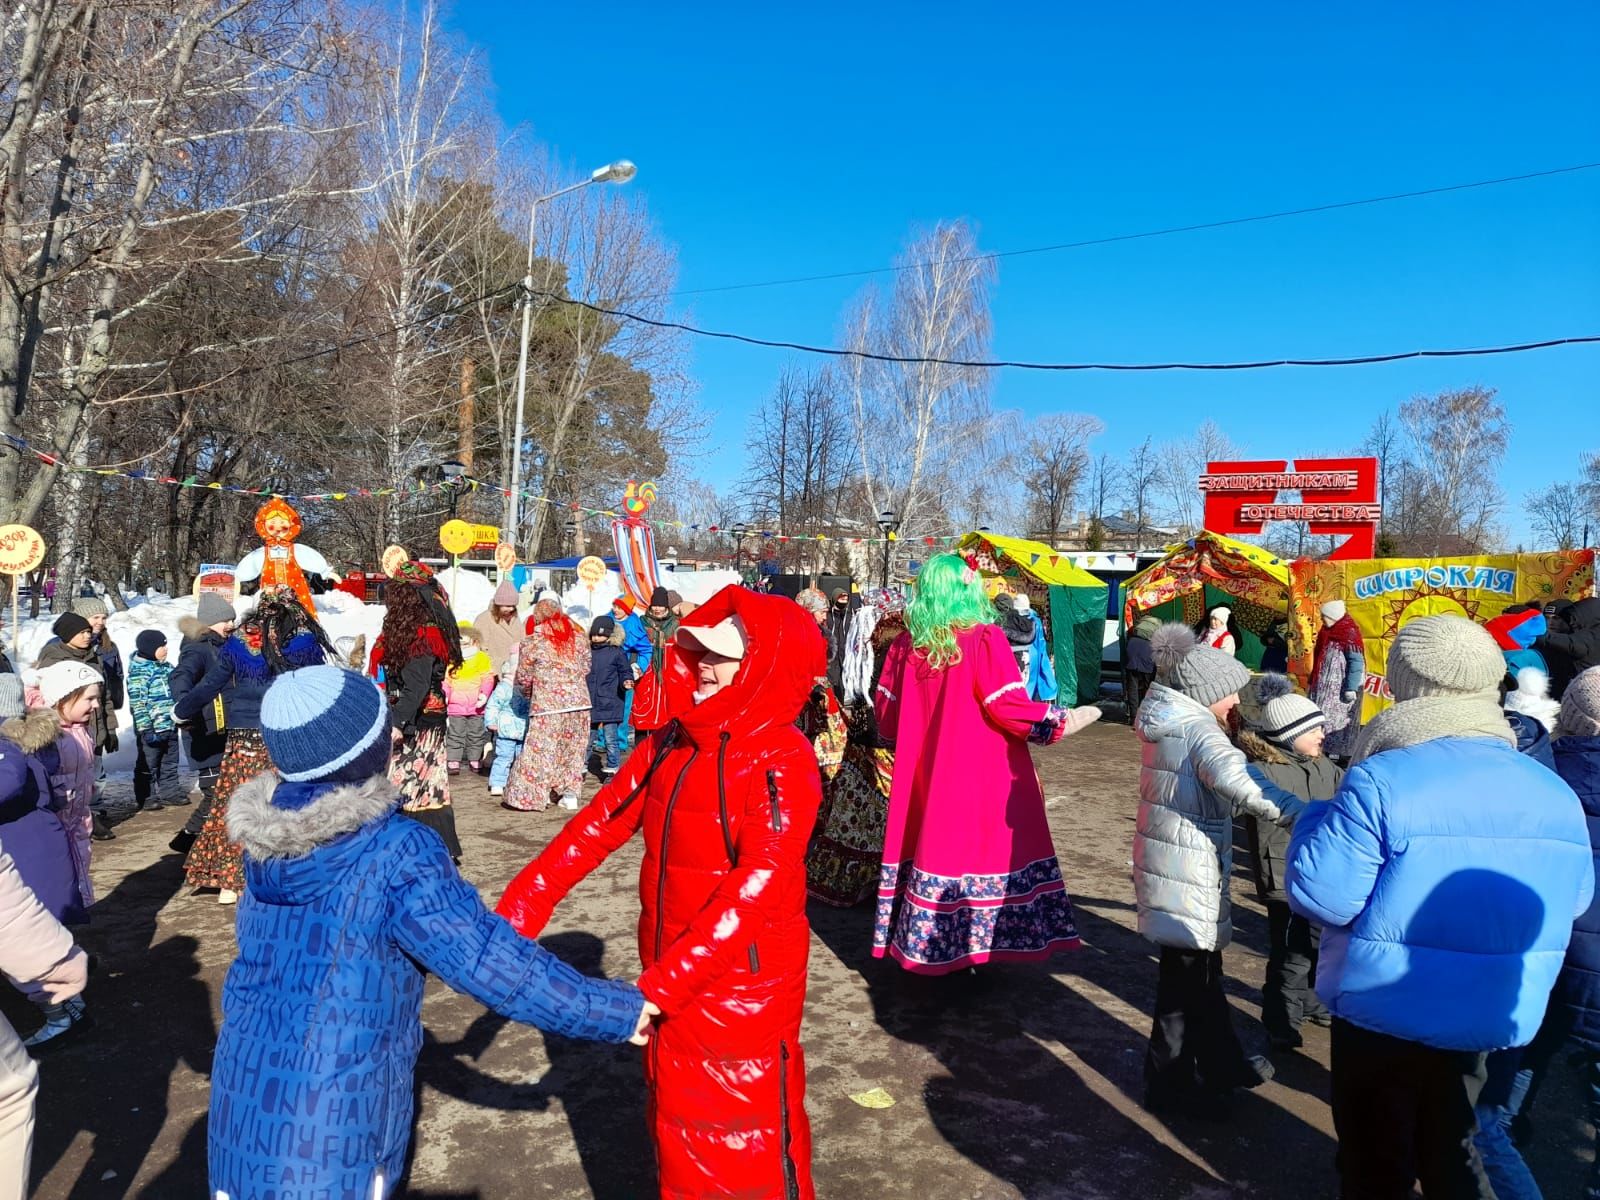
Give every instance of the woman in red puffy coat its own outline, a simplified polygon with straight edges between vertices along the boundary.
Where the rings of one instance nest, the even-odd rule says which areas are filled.
[[[649,1110],[663,1200],[710,1196],[812,1200],[809,1127],[804,1108],[804,1058],[799,1043],[809,946],[804,857],[821,796],[814,751],[794,723],[826,663],[826,647],[814,620],[792,601],[732,586],[685,619],[664,668],[671,721],[640,744],[623,768],[512,883],[498,909],[524,936],[538,936],[561,897],[642,826],[647,846],[640,879],[640,989],[663,1012],[646,1055]]]

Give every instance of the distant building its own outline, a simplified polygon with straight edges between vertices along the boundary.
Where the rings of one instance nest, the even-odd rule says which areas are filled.
[[[1105,514],[1100,519],[1101,533],[1099,551],[1129,553],[1137,551],[1157,550],[1185,535],[1179,529],[1154,525],[1147,522],[1141,526],[1131,511],[1118,514]],[[1075,553],[1092,549],[1094,518],[1086,512],[1079,512],[1074,522],[1060,531],[1053,540],[1047,532],[1035,532],[1028,535],[1031,539],[1053,544],[1056,549]]]

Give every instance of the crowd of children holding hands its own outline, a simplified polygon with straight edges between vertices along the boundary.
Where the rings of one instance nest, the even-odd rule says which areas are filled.
[[[573,1037],[647,1043],[646,1084],[662,1194],[812,1196],[800,1033],[809,936],[804,907],[807,842],[822,794],[815,755],[795,724],[828,672],[818,624],[790,601],[732,587],[684,617],[622,604],[581,631],[556,605],[538,607],[513,637],[499,592],[489,613],[461,630],[461,662],[446,671],[448,771],[483,770],[502,797],[533,749],[578,747],[607,785],[509,886],[496,915],[459,874],[443,841],[407,816],[387,772],[394,740],[385,692],[330,658],[315,625],[261,626],[246,777],[229,778],[206,817],[240,858],[239,953],[225,984],[208,1131],[211,1194],[240,1200],[275,1189],[384,1197],[401,1184],[426,970],[509,1018]],[[1274,1077],[1234,1030],[1221,956],[1233,933],[1229,901],[1236,819],[1269,917],[1262,1022],[1272,1049],[1292,1053],[1309,1025],[1331,1026],[1333,1118],[1344,1197],[1402,1197],[1420,1180],[1425,1194],[1502,1199],[1539,1195],[1515,1146],[1551,1057],[1577,1044],[1600,1119],[1600,909],[1592,901],[1600,845],[1600,666],[1576,672],[1552,698],[1532,674],[1505,689],[1508,657],[1484,629],[1459,616],[1409,622],[1385,666],[1396,704],[1358,730],[1346,763],[1325,755],[1326,710],[1279,674],[1252,676],[1227,645],[1229,613],[1196,630],[1176,624],[1139,632],[1151,649],[1134,726],[1143,748],[1132,866],[1140,932],[1160,949],[1144,1101],[1154,1112],[1218,1120],[1230,1096]],[[44,1025],[23,1045],[0,1023],[0,1154],[15,1150],[25,1181],[28,1127],[16,1117],[37,1087],[28,1054],[88,1026],[84,967],[68,933],[93,904],[88,868],[107,681],[73,621],[24,706],[20,685],[0,675],[0,965],[44,1011]],[[641,828],[645,837],[638,985],[584,978],[533,942],[563,895]],[[136,794],[142,808],[187,803],[177,782],[178,735],[205,734],[201,718],[220,691],[175,677],[164,635],[144,630],[126,677],[137,745]],[[961,653],[929,666],[920,636],[1016,672],[1004,639],[961,618],[928,633],[913,613],[876,704],[904,751],[916,755],[904,722],[905,695],[942,690],[963,662]],[[1099,715],[1058,708],[980,715],[1019,684],[979,685],[975,720],[989,719],[997,756],[1025,758]],[[183,655],[213,653],[202,675],[226,674],[233,612],[185,632]],[[322,1107],[298,1115],[329,1138],[299,1139],[267,1095],[305,1094]],[[909,848],[894,908],[909,910],[927,847]],[[1075,944],[1072,910],[1061,887],[1059,927],[1031,957]],[[540,777],[540,808],[565,799],[573,763]],[[974,573],[954,560],[929,576],[964,596]],[[550,692],[529,662],[555,662],[577,682]],[[1006,956],[907,942],[956,964]],[[305,634],[323,653],[286,657],[283,635]],[[1046,826],[1037,855],[1058,871]]]

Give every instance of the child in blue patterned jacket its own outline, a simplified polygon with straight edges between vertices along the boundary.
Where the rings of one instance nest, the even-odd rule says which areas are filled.
[[[167,635],[156,629],[145,629],[137,635],[135,652],[128,671],[127,689],[136,742],[134,797],[140,810],[153,810],[189,804],[179,780],[179,742],[172,710],[174,703],[170,688],[173,666],[168,661]]]
[[[238,955],[223,985],[223,1020],[214,1057],[208,1136],[209,1196],[234,1200],[327,1196],[381,1200],[401,1191],[413,1118],[413,1075],[422,1040],[420,1008],[427,971],[502,1015],[567,1037],[642,1044],[654,1009],[631,984],[585,977],[487,910],[475,889],[460,876],[437,832],[403,816],[387,773],[392,734],[387,701],[371,680],[340,667],[314,666],[281,674],[266,692],[260,707],[261,734],[275,770],[242,785],[229,800],[227,831],[243,845],[246,889],[237,914]]]

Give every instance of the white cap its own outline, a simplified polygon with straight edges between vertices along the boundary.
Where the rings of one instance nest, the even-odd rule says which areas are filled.
[[[41,697],[46,705],[52,707],[66,697],[86,686],[103,683],[103,678],[99,671],[82,663],[63,659],[39,671],[38,686]]]
[[[736,614],[713,626],[681,626],[676,633],[676,642],[679,647],[691,652],[708,651],[727,659],[742,660],[746,652],[747,638],[742,621]]]

